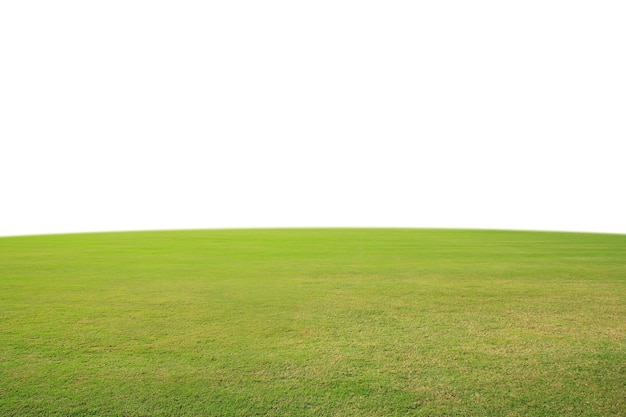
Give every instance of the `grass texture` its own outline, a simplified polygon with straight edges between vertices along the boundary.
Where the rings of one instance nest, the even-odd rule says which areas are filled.
[[[626,415],[626,235],[501,231],[412,229],[264,229],[133,232],[12,237],[0,238],[0,416],[622,416]]]

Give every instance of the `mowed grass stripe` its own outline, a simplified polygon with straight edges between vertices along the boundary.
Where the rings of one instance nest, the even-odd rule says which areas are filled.
[[[626,235],[435,229],[261,229],[134,232],[13,237],[0,238],[0,416],[70,416],[99,415],[122,416],[431,416],[435,415],[546,416],[558,415],[613,416],[626,415]]]

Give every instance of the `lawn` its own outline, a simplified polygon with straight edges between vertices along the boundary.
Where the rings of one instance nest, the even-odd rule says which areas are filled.
[[[131,232],[10,237],[0,238],[0,416],[591,416],[626,416],[626,235],[503,231],[412,229],[264,229]]]

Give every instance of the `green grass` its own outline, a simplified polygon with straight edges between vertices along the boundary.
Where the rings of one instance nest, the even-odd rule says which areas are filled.
[[[464,416],[626,416],[626,235],[464,230],[376,229],[284,229],[139,232],[11,237],[0,239],[0,416]]]

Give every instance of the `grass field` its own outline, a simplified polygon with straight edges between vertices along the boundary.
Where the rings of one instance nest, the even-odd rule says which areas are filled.
[[[626,235],[464,230],[394,229],[285,229],[140,232],[36,236],[0,238],[0,416],[494,416],[626,416]]]

